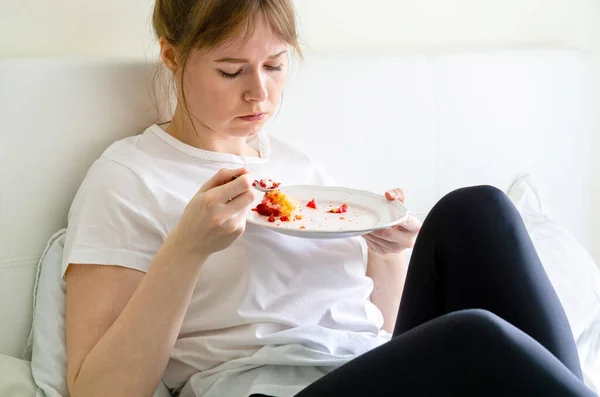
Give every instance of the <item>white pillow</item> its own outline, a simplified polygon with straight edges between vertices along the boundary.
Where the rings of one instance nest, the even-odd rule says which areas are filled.
[[[31,332],[25,348],[24,358],[31,360],[31,370],[35,383],[40,387],[36,396],[41,397],[65,397],[69,395],[66,382],[67,371],[66,367],[67,363],[65,341],[65,315],[66,287],[61,275],[62,254],[66,229],[61,229],[50,238],[39,262],[38,267],[33,300],[33,319]]]
[[[33,301],[34,301],[32,329],[24,353],[24,358],[31,361],[31,373],[35,382],[39,388],[36,397],[68,397],[67,378],[67,361],[65,339],[65,320],[66,286],[61,277],[61,268],[66,228],[53,235],[50,239],[39,263]],[[161,381],[154,397],[169,397],[172,395]]]
[[[37,388],[32,377],[29,362],[24,360],[9,356],[4,354],[0,354],[0,396],[7,397],[35,397]]]
[[[557,293],[569,320],[577,346],[586,385],[596,392],[600,391],[600,271],[587,251],[569,231],[551,219],[545,210],[544,205],[530,177],[526,175],[519,178],[512,184],[507,193],[521,214],[539,256],[553,286]]]

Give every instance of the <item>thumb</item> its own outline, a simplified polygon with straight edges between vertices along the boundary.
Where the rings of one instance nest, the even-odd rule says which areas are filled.
[[[418,233],[422,227],[422,223],[417,217],[412,215],[413,214],[409,214],[408,217],[397,225],[396,228],[401,230],[405,230],[409,232]]]
[[[398,200],[404,203],[405,199],[405,195],[403,190],[399,188],[395,188],[397,189],[393,189],[386,192],[385,195],[388,200]]]

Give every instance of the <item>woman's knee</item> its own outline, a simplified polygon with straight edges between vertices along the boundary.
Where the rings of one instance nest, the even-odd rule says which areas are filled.
[[[501,218],[504,219],[517,216],[518,212],[506,194],[499,189],[489,185],[482,185],[457,189],[447,194],[439,201],[431,212],[433,214],[442,214],[460,223],[466,220],[473,219],[497,219]]]
[[[473,186],[460,188],[453,191],[447,195],[455,195],[463,197],[481,197],[486,199],[503,197],[506,195],[501,190],[494,186],[490,185],[479,185]]]
[[[467,309],[448,314],[448,320],[452,325],[448,328],[452,330],[453,337],[461,341],[467,342],[474,347],[489,347],[491,342],[496,346],[506,343],[507,329],[511,327],[509,323],[490,311],[479,309]]]
[[[447,202],[462,203],[468,203],[471,205],[480,203],[485,205],[502,204],[506,204],[508,198],[504,192],[494,186],[488,185],[480,185],[478,186],[474,186],[457,189],[449,193],[440,200],[440,202],[449,201]]]

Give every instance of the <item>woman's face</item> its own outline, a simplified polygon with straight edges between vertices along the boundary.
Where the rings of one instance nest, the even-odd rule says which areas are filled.
[[[287,73],[288,59],[287,54],[288,44],[274,34],[262,16],[258,16],[255,30],[251,36],[236,39],[232,42],[217,47],[207,52],[194,51],[189,56],[184,76],[185,94],[188,108],[196,125],[204,127],[221,137],[251,137],[258,133],[264,124],[277,109]],[[176,77],[180,94],[181,71],[177,70]],[[180,104],[185,106],[180,96]]]

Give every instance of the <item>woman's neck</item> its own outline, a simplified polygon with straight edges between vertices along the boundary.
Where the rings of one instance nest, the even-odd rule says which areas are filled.
[[[172,122],[167,126],[166,131],[175,138],[186,144],[199,149],[215,152],[233,154],[238,156],[259,157],[260,153],[249,145],[245,138],[229,137],[212,130],[202,123],[196,122],[192,125],[190,118],[183,114],[179,106],[177,106]]]

